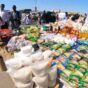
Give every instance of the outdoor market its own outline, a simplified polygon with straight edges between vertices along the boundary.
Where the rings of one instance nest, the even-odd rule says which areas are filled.
[[[7,12],[4,11],[5,5],[1,3],[0,8],[0,72],[6,72],[10,77],[13,83],[14,87],[3,87],[0,82],[1,87],[0,88],[88,88],[88,15],[86,14],[77,13],[69,12],[65,12],[60,10],[58,11],[52,10],[54,11],[38,11],[36,6],[35,11],[17,11],[17,9],[16,5],[13,5],[12,9],[14,10],[11,12],[7,11]]]

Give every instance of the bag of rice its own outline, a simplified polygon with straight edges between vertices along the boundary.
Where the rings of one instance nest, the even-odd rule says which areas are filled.
[[[30,67],[25,67],[23,68],[22,68],[16,71],[11,75],[14,80],[14,81],[18,83],[19,82],[25,83],[29,83],[32,79],[32,72]]]
[[[49,58],[50,56],[51,54],[52,56],[52,51],[50,50],[45,50],[47,51],[43,52],[43,55],[45,60]]]
[[[44,60],[44,56],[43,56],[42,52],[36,52],[36,53],[31,55],[31,58],[34,58],[32,60],[33,62],[40,61]]]
[[[33,74],[35,76],[43,76],[47,74],[48,65],[48,61],[41,61],[39,62],[35,62],[35,63],[31,65]]]
[[[15,84],[17,88],[33,88],[34,83],[32,82],[31,82],[27,84],[19,82],[16,82]]]
[[[31,80],[33,80],[33,83],[34,81],[37,87],[38,88],[48,88],[48,75],[46,75],[42,77],[35,77]]]
[[[56,65],[52,67],[48,70],[49,80],[49,87],[54,87],[56,83],[57,73],[57,66]]]
[[[21,60],[18,60],[13,58],[11,59],[6,61],[5,63],[7,68],[9,69],[16,70],[22,67],[22,65],[20,61]]]

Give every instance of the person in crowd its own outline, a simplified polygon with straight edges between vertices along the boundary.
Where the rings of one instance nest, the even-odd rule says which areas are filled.
[[[28,25],[32,23],[32,20],[30,15],[29,13],[26,17],[25,23]]]
[[[58,16],[58,22],[60,29],[63,29],[64,28],[68,18],[68,13],[67,12],[63,12],[59,11]]]
[[[44,10],[42,15],[41,18],[41,23],[46,23],[46,11]]]
[[[38,24],[41,25],[41,13],[39,11],[38,16]]]
[[[84,21],[84,25],[88,25],[88,16],[87,14]]]
[[[0,24],[1,29],[8,29],[9,25],[9,18],[10,20],[8,12],[5,10],[4,11],[5,6],[6,5],[2,4],[0,6],[0,18],[1,26]]]
[[[17,9],[16,5],[13,5],[11,15],[11,23],[12,29],[14,29],[18,30],[21,23],[21,16],[19,11],[17,11]]]
[[[67,19],[67,13],[63,12],[60,11],[58,14],[58,21],[62,21]]]
[[[26,24],[25,20],[26,22],[26,14],[24,13],[23,12],[22,16],[21,20],[22,18],[22,24]]]
[[[4,26],[4,23],[1,17],[0,18],[0,30],[2,26],[3,24]]]

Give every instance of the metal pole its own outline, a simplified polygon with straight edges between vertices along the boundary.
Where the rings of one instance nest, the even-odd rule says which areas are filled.
[[[37,0],[34,0],[35,4],[35,13],[37,10]]]

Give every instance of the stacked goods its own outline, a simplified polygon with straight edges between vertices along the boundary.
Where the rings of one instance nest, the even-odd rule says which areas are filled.
[[[36,42],[38,40],[39,36],[39,31],[38,27],[34,26],[29,26],[31,27],[23,28],[21,31],[21,32],[27,34],[28,39],[34,42]]]
[[[48,34],[47,36],[47,34],[43,36],[42,35],[41,39],[47,41],[47,42],[50,41],[58,43],[62,43],[63,44],[64,43],[74,45],[77,40],[77,37],[75,36],[71,38],[70,37],[69,35],[65,36],[64,36],[60,34]]]
[[[57,66],[54,66],[50,67],[49,64],[49,58],[52,54],[52,51],[48,50],[44,52],[40,51],[41,50],[34,51],[35,49],[31,46],[33,45],[27,45],[29,46],[22,47],[20,52],[14,54],[14,58],[10,60],[8,60],[6,61],[6,65],[8,69],[7,71],[11,76],[12,77],[17,88],[47,88],[51,87],[49,88],[54,88],[55,84],[56,86],[57,70]]]
[[[48,50],[43,51],[39,51],[35,52],[33,51],[32,47],[26,46],[28,47],[25,48],[27,49],[29,48],[28,52],[24,49],[20,49],[23,51],[19,52],[21,53],[15,54],[15,58],[12,60],[10,60],[10,64],[12,65],[8,65],[8,63],[5,64],[9,66],[7,67],[12,69],[9,69],[10,73],[10,74],[14,74],[11,76],[15,79],[15,83],[18,88],[22,86],[24,88],[27,86],[31,86],[30,88],[34,85],[34,82],[37,88],[46,88],[51,87],[49,88],[54,88],[55,84],[56,84],[56,77],[58,81],[58,78],[59,79],[66,81],[72,87],[66,87],[69,88],[87,88],[88,84],[88,68],[87,70],[88,65],[88,61],[87,57],[88,57],[87,45],[88,45],[87,41],[83,40],[79,40],[76,45],[73,45],[76,47],[74,47],[69,44],[61,43],[57,43],[49,41],[47,42],[43,42],[42,45],[48,47]],[[31,80],[28,79],[27,83],[25,80],[25,86],[23,86],[24,84],[24,82],[19,79],[16,75],[15,73],[20,72],[19,68],[20,69],[24,70],[25,68],[24,66],[31,66],[26,68],[29,68],[27,69],[31,68],[30,72],[31,71],[33,75]],[[56,54],[54,53],[58,51],[59,54]],[[61,84],[57,82],[57,84],[60,84],[56,86],[59,86]],[[26,73],[25,72],[25,77],[27,78],[29,77],[26,77]],[[19,80],[20,80],[21,84],[19,84]],[[50,50],[54,50],[54,52],[52,51]],[[28,54],[26,56],[25,55],[25,54]],[[31,76],[30,74],[29,78]],[[58,76],[59,76],[60,74],[60,78]],[[24,53],[23,55],[21,54]],[[27,74],[29,74],[28,72]],[[73,49],[75,50],[72,50]],[[20,66],[17,66],[18,65]]]
[[[61,43],[49,42],[43,42],[42,45],[47,47],[51,50],[55,50],[57,54],[58,55],[62,54],[70,50],[72,47],[70,44]]]
[[[41,36],[39,35],[39,31],[37,27],[33,26],[31,26],[21,30],[27,37],[31,41],[39,43],[41,48],[40,48],[36,46],[32,46],[31,44],[32,43],[27,41],[24,35],[20,36],[22,37],[17,36],[10,41],[9,40],[8,47],[9,45],[8,49],[10,49],[14,50],[13,47],[17,48],[21,50],[20,52],[14,54],[14,59],[10,59],[12,60],[6,62],[7,68],[8,66],[8,71],[14,79],[15,83],[18,88],[33,88],[33,86],[35,83],[35,87],[34,88],[54,88],[56,81],[56,77],[58,81],[58,79],[61,79],[65,81],[74,88],[87,88],[88,86],[88,47],[88,40],[81,40],[83,39],[78,40],[77,37],[80,32],[76,30],[66,29],[60,30],[59,33],[66,34],[66,35],[57,34],[53,33],[52,34],[44,32],[45,34],[46,35],[41,34]],[[41,43],[37,42],[37,41],[39,38],[40,37]],[[30,50],[26,51],[24,47],[27,47],[25,48]],[[45,27],[45,29],[43,30],[49,29]],[[65,87],[67,88],[71,88],[71,87]],[[22,73],[25,71],[25,74]],[[54,26],[56,25],[51,24]],[[57,82],[57,83],[58,85],[59,83]],[[26,69],[27,71],[24,70]],[[24,82],[23,80],[24,78]],[[19,75],[16,75],[17,74]]]
[[[85,40],[79,40],[75,46],[77,47],[71,47],[70,45],[66,45],[65,43],[65,45],[61,45],[61,46],[58,44],[56,44],[52,45],[52,49],[56,50],[55,51],[59,50],[60,51],[61,49],[65,49],[63,50],[63,53],[58,52],[60,53],[59,56],[53,57],[53,60],[49,63],[51,63],[51,66],[57,65],[58,70],[57,71],[59,76],[60,74],[61,79],[65,80],[68,84],[72,86],[72,88],[87,88],[88,86],[88,68],[87,70],[88,66],[88,42]],[[75,50],[70,50],[72,48]],[[65,52],[64,50],[68,50]]]
[[[72,88],[87,88],[88,86],[88,68],[87,70],[88,66],[88,60],[86,61],[87,60],[76,53],[74,52],[68,52],[70,53],[66,52],[68,53],[63,54],[58,57],[57,56],[55,61],[55,57],[53,61],[52,59],[51,66],[57,65],[58,71],[57,69],[58,75],[59,76],[60,74],[60,79],[62,79],[68,83],[70,85],[71,85]]]
[[[64,44],[66,45],[62,45],[62,47],[58,49],[57,49],[56,53],[57,51],[58,55],[60,55],[70,50],[71,49],[71,45],[69,44]]]
[[[88,53],[88,41],[86,40],[79,40],[78,43],[79,46],[77,47],[77,51],[79,51],[83,53]]]
[[[87,80],[88,75],[88,71],[87,66],[88,68],[88,63],[85,61],[83,60],[85,59],[79,61],[79,62],[72,60],[70,61],[68,65],[67,65],[65,70],[63,70],[63,72],[61,74],[62,79],[63,79],[69,82],[70,84],[75,86],[79,88],[81,87],[82,88],[87,88],[88,84],[88,78]],[[74,86],[73,88],[75,88]]]

